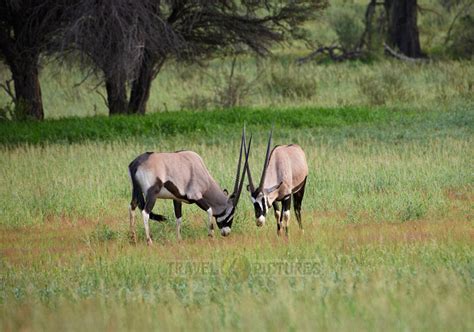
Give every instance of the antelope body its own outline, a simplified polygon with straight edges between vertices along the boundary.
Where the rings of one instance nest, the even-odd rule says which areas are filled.
[[[270,153],[271,139],[271,132],[270,134],[262,175],[258,188],[255,188],[252,179],[249,167],[247,164],[247,171],[249,182],[248,189],[251,195],[251,200],[254,206],[257,227],[264,226],[266,215],[269,208],[273,206],[274,210],[274,214],[277,222],[277,232],[280,236],[283,227],[287,236],[290,218],[290,212],[291,200],[293,197],[296,217],[301,230],[303,230],[301,215],[301,206],[304,194],[306,181],[308,174],[308,169],[305,154],[301,147],[295,144],[276,146]],[[282,202],[282,213],[280,213],[279,202]]]
[[[195,204],[208,213],[207,227],[209,236],[213,235],[214,224],[211,217],[214,217],[222,236],[230,235],[235,209],[239,199],[243,183],[245,169],[247,165],[247,157],[241,179],[240,172],[245,137],[243,133],[241,143],[239,160],[234,188],[234,192],[229,196],[219,186],[209,173],[202,159],[197,153],[190,151],[181,151],[170,153],[160,153],[148,152],[141,155],[131,162],[129,166],[129,172],[132,184],[132,197],[129,210],[130,226],[132,240],[136,241],[134,212],[137,206],[142,210],[143,219],[148,245],[152,244],[149,228],[149,218],[159,221],[166,220],[163,216],[151,213],[157,199],[173,199],[176,222],[177,239],[181,239],[182,203]]]

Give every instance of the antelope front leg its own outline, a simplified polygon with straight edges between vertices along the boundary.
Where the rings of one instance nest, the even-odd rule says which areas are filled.
[[[281,218],[282,222],[282,226],[285,230],[285,233],[287,237],[288,235],[288,231],[290,220],[290,214],[291,200],[291,196],[290,196],[282,202],[282,213]]]
[[[196,203],[199,207],[207,212],[208,216],[208,217],[206,221],[206,227],[208,231],[208,235],[209,237],[213,237],[214,233],[214,227],[212,217],[213,217],[213,213],[212,209],[207,203],[207,202],[202,199],[198,200],[197,199]]]
[[[208,219],[206,224],[208,229],[208,235],[209,237],[213,237],[214,235],[214,226],[212,218],[213,216],[212,212],[212,208],[209,208],[207,211],[208,215]]]
[[[274,209],[274,216],[276,220],[277,226],[277,235],[279,236],[281,233],[281,214],[279,205],[275,200],[272,205]]]

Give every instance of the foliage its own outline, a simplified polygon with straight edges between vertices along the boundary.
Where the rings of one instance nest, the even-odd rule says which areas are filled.
[[[467,15],[460,18],[452,34],[452,39],[449,46],[450,48],[450,52],[454,58],[473,59],[474,55],[474,16]]]
[[[333,6],[328,14],[330,25],[337,35],[338,43],[346,50],[353,50],[357,48],[360,42],[361,37],[364,30],[364,25],[363,20],[364,16],[363,7],[359,5],[345,5],[343,6]]]
[[[404,84],[403,77],[400,72],[394,72],[390,69],[387,69],[380,72],[362,76],[357,81],[358,87],[362,94],[366,96],[371,105],[385,105],[395,101],[400,102],[407,101],[410,97],[410,92]]]
[[[366,63],[356,61],[337,64],[325,64],[307,63],[303,65],[297,65],[292,57],[287,56],[261,60],[250,57],[239,58],[235,75],[244,77],[245,81],[241,86],[244,90],[251,89],[242,102],[243,106],[261,108],[328,108],[348,107],[359,108],[375,105],[361,90],[358,81],[370,77],[374,80],[373,85],[384,85],[383,78],[400,73],[398,80],[402,88],[401,99],[389,98],[385,100],[386,107],[397,107],[423,109],[438,109],[450,104],[470,103],[473,86],[474,66],[468,61],[439,61],[424,65],[409,64],[394,60]],[[216,108],[216,91],[224,90],[229,76],[230,59],[209,62],[207,67],[193,65],[171,64],[162,70],[160,77],[152,87],[149,103],[149,112]],[[91,78],[80,85],[82,75],[76,71],[69,73],[58,67],[46,66],[41,77],[46,113],[46,118],[58,118],[74,116],[88,116],[109,114],[102,99],[95,91],[98,82]],[[0,93],[0,105],[6,105],[10,100],[7,95]],[[103,89],[99,88],[100,93],[104,93]],[[0,73],[6,72],[0,68]]]
[[[287,68],[284,72],[271,70],[270,79],[264,83],[266,88],[271,94],[275,94],[284,98],[288,98],[293,100],[304,99],[309,99],[317,94],[317,82],[315,78],[300,76],[292,74]]]

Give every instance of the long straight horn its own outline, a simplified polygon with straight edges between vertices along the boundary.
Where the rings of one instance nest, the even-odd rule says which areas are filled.
[[[238,189],[234,197],[234,207],[236,207],[238,202],[240,198],[241,192],[243,187],[244,177],[245,179],[245,174],[246,168],[248,171],[248,160],[250,149],[251,144],[252,140],[252,136],[250,136],[249,142],[248,149],[245,149],[245,157],[244,168],[242,172],[242,175]],[[243,144],[245,148],[246,147],[245,136],[244,134]]]
[[[260,192],[261,190],[262,192],[265,179],[265,177],[268,166],[270,155],[270,151],[272,143],[272,138],[273,126],[270,132],[266,153],[264,164],[261,177],[260,182],[258,189]]]
[[[244,169],[246,170],[249,183],[250,191],[252,194],[255,190],[255,189],[251,174],[249,165],[248,164],[248,160],[250,149],[250,145],[252,138],[252,136],[250,136],[249,145],[248,150],[247,148],[245,144],[244,143],[244,148],[246,152],[247,163],[247,167]]]
[[[242,135],[240,149],[239,158],[236,176],[233,193],[235,194],[237,192],[239,183],[240,175],[241,165],[243,150],[245,142],[244,143],[245,137],[245,127],[242,132]]]

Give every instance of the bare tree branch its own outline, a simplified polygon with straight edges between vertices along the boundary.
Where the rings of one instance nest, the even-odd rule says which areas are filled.
[[[11,86],[11,81],[12,83],[13,79],[10,79],[5,81],[5,84],[0,83],[0,87],[7,93],[14,103],[16,103],[16,99],[15,95]]]
[[[405,55],[401,53],[397,52],[391,48],[385,43],[383,45],[386,52],[397,59],[409,62],[418,63],[425,63],[429,62],[429,59],[423,58],[412,58]]]
[[[451,38],[451,34],[456,22],[460,17],[461,15],[466,13],[474,3],[474,2],[470,1],[468,1],[468,3],[461,7],[454,17],[449,27],[444,43],[445,45],[448,44],[448,43]]]
[[[312,52],[307,56],[298,59],[297,62],[299,64],[303,64],[315,58],[320,55],[328,56],[332,61],[338,62],[346,60],[350,60],[360,58],[363,54],[363,52],[359,50],[346,50],[340,46],[335,45],[333,46],[322,46]]]

